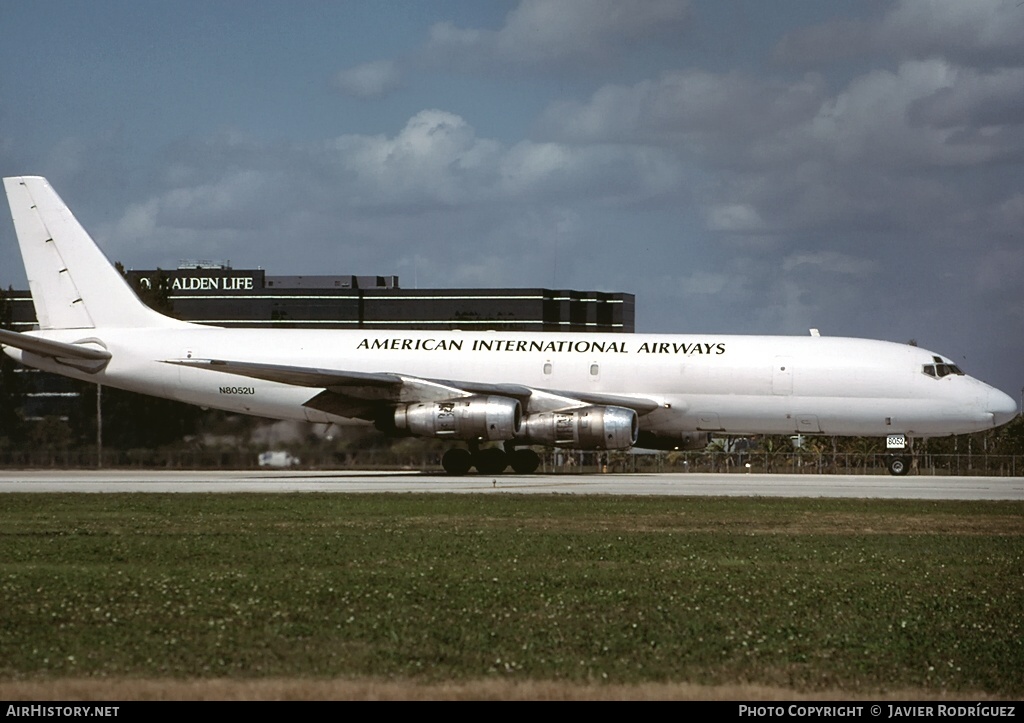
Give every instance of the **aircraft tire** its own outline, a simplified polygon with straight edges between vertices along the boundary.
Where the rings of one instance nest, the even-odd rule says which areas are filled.
[[[447,474],[455,476],[465,475],[469,470],[473,462],[471,454],[468,450],[461,448],[453,448],[445,452],[442,458],[442,466]]]
[[[495,447],[481,449],[477,454],[473,456],[473,463],[480,474],[500,474],[504,472],[509,463],[509,457],[502,449]]]
[[[908,459],[906,457],[898,456],[891,456],[888,461],[887,464],[890,474],[897,476],[903,476],[909,474],[910,466]]]
[[[513,470],[519,474],[533,474],[539,468],[541,460],[538,454],[532,450],[528,449],[520,449],[511,453],[510,458],[510,463]]]

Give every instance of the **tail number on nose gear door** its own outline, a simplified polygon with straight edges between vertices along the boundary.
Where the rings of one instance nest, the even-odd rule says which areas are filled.
[[[236,387],[232,386],[226,387],[219,387],[219,393],[227,395],[254,395],[255,391],[254,387]]]

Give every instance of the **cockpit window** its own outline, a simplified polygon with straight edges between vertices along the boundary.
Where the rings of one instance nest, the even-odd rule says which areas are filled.
[[[941,378],[950,375],[958,375],[963,376],[964,372],[957,366],[953,364],[943,362],[939,357],[932,357],[935,363],[923,365],[923,373],[934,378]]]

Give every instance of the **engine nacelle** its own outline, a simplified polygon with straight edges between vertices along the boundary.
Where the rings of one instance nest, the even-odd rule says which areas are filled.
[[[531,443],[583,449],[622,449],[631,447],[636,442],[639,428],[638,414],[632,409],[613,406],[589,406],[570,410],[532,414],[524,418],[518,438]]]
[[[490,441],[512,439],[520,429],[522,419],[521,406],[517,400],[499,396],[471,396],[437,402],[408,404],[397,408],[394,413],[394,424],[396,428],[418,436]]]

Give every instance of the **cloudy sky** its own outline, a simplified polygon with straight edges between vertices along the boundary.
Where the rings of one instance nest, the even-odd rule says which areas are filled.
[[[45,174],[112,258],[135,268],[175,267],[180,259],[228,260],[237,268],[261,266],[274,274],[399,274],[404,288],[520,286],[633,292],[636,296],[638,331],[800,334],[815,326],[825,334],[919,341],[1017,398],[1024,383],[1024,9],[1020,0],[789,1],[721,0],[324,0],[0,1],[0,174]],[[0,223],[0,284],[25,288],[12,227]]]

